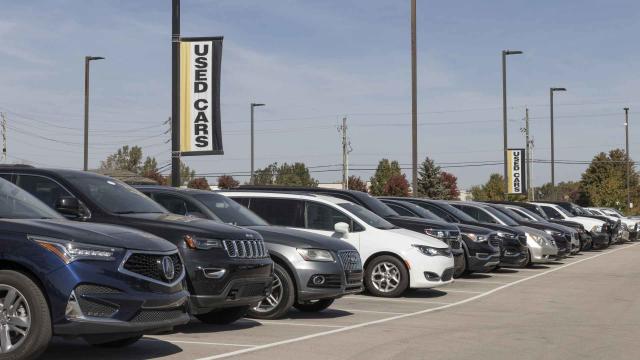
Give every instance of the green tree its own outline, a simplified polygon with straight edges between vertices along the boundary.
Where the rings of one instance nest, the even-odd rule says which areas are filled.
[[[349,176],[348,181],[348,186],[349,190],[361,191],[366,193],[368,191],[367,186],[367,185],[360,177],[354,176]]]
[[[626,204],[627,200],[626,179],[627,163],[627,158],[624,150],[618,149],[612,149],[608,154],[603,152],[596,155],[589,166],[582,175],[581,180],[581,185],[583,190],[588,196],[592,205],[597,206],[616,207],[620,204]],[[639,175],[632,164],[632,170],[630,174],[630,185],[633,190],[632,197],[632,202],[637,203],[640,194],[638,193]]]
[[[153,157],[147,157],[142,166],[140,173],[146,175],[146,174],[150,174],[157,173],[158,171],[158,167],[157,160]]]
[[[484,185],[474,186],[471,189],[471,193],[473,197],[473,200],[480,201],[502,200],[504,197],[504,177],[497,173],[493,173],[495,174],[491,174],[489,180]]]
[[[581,182],[571,181],[557,183],[556,186],[557,195],[559,200],[575,202],[576,203],[583,206],[588,206],[591,204],[587,194],[582,190]],[[535,195],[535,199],[540,201],[547,200],[553,200],[554,196],[554,192],[551,183],[546,183],[541,186],[533,189]]]
[[[196,171],[191,169],[191,168],[184,163],[184,162],[180,161],[180,177],[182,184],[187,184],[196,177]]]
[[[284,163],[278,167],[275,179],[275,184],[279,185],[283,185],[307,187],[315,187],[318,185],[318,181],[311,177],[309,170],[304,163],[298,162],[292,164]]]
[[[101,162],[100,170],[127,170],[136,173],[140,173],[141,169],[141,163],[143,156],[142,149],[137,146],[130,147],[125,145],[113,154],[108,156],[105,160]]]
[[[254,173],[254,185],[272,185],[274,184],[278,169],[277,162],[269,165],[262,169],[257,169]]]
[[[444,199],[449,198],[448,191],[443,183],[443,180],[441,174],[441,168],[435,164],[433,160],[428,157],[420,164],[418,171],[419,175],[418,180],[418,185],[417,193],[421,196],[434,199]]]
[[[409,197],[409,188],[410,186],[407,180],[405,174],[401,175],[393,175],[387,182],[383,190],[383,195],[388,196],[392,196]]]
[[[381,159],[373,176],[370,180],[371,184],[370,187],[370,191],[372,195],[377,196],[384,195],[384,188],[387,183],[391,177],[398,175],[402,175],[400,167],[398,161],[390,161],[387,159]]]

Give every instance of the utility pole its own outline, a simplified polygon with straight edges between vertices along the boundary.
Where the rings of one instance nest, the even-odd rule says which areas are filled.
[[[6,120],[5,115],[4,113],[0,113],[0,131],[2,138],[2,154],[0,154],[0,160],[2,160],[2,162],[5,162],[7,158],[7,150],[6,129]]]
[[[417,59],[416,18],[416,0],[411,0],[411,62],[412,84],[412,195],[417,198],[418,168],[417,131]]]
[[[521,130],[525,133],[526,149],[525,159],[526,163],[526,173],[527,195],[528,200],[529,198],[529,194],[532,194],[531,173],[531,162],[532,156],[531,152],[533,147],[533,140],[530,139],[529,116],[529,110],[527,107],[525,110],[525,128]]]
[[[341,134],[342,138],[342,168],[343,166],[342,173],[342,186],[343,190],[349,190],[348,181],[348,153],[350,152],[349,148],[349,144],[347,134],[347,118],[343,117],[342,125],[337,128]]]
[[[180,157],[180,101],[179,97],[180,79],[180,75],[179,71],[180,67],[180,0],[172,0],[172,34],[171,38],[172,48],[172,84],[171,121],[172,127],[171,141],[172,145],[171,160],[171,182],[172,186],[177,187],[181,186],[180,171],[181,162]]]
[[[626,169],[627,191],[627,206],[630,210],[632,207],[630,188],[630,181],[631,165],[629,149],[629,122],[628,115],[629,107],[624,107],[625,115],[625,131],[626,151],[625,149],[626,155],[627,165]]]
[[[557,200],[557,193],[555,183],[555,160],[554,125],[554,92],[559,91],[566,91],[566,88],[550,88],[550,117],[551,139],[551,172],[552,194],[552,200]]]
[[[265,106],[265,104],[259,103],[250,103],[250,129],[251,135],[250,133],[251,142],[250,146],[251,152],[250,176],[250,184],[253,185],[255,180],[254,175],[254,169],[255,165],[254,161],[255,157],[254,146],[254,108],[257,107]]]
[[[85,56],[85,63],[84,70],[85,74],[84,95],[84,162],[83,167],[84,171],[88,171],[88,153],[89,131],[89,99],[90,77],[90,62],[94,60],[101,60],[105,57]]]

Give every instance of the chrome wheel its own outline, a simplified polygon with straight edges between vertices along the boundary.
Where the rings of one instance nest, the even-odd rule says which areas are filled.
[[[8,353],[20,347],[24,342],[28,336],[31,325],[31,316],[28,303],[22,294],[18,290],[11,286],[7,285],[0,285],[0,353]]]
[[[284,294],[283,289],[282,282],[279,276],[275,274],[271,293],[264,299],[255,307],[254,306],[253,311],[264,313],[269,312],[275,309],[281,302]]]
[[[397,266],[392,263],[384,261],[376,265],[371,274],[371,279],[372,283],[376,290],[385,293],[391,292],[395,290],[399,285],[401,280],[401,276],[400,271]]]

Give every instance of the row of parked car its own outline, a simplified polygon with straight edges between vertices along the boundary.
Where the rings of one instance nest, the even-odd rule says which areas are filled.
[[[490,271],[500,266],[520,266],[551,261],[571,254],[637,238],[639,220],[626,218],[612,209],[584,209],[570,203],[498,203],[452,202],[414,198],[376,198],[362,192],[312,188],[270,187],[242,187],[236,190],[215,192],[155,186],[132,187],[120,181],[98,174],[66,170],[39,169],[27,166],[0,166],[0,351],[18,359],[35,357],[45,349],[52,336],[81,337],[94,346],[121,347],[135,343],[143,334],[165,332],[190,321],[190,316],[209,324],[227,324],[246,316],[262,319],[279,319],[293,307],[310,313],[328,308],[336,298],[366,290],[372,296],[397,297],[410,288],[431,288],[445,285],[466,273]]]

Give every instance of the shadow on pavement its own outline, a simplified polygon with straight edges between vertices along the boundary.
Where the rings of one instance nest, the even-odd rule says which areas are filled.
[[[411,289],[404,294],[404,298],[417,298],[421,299],[436,298],[442,297],[447,295],[447,292],[433,289]]]
[[[106,359],[110,360],[117,359],[143,360],[160,358],[182,352],[182,349],[174,344],[160,340],[143,338],[134,344],[127,347],[117,349],[101,348],[93,347],[82,340],[78,339],[74,340],[66,340],[59,338],[54,338],[46,352],[42,355],[42,359],[99,359]]]
[[[263,325],[251,319],[244,318],[235,322],[231,324],[224,325],[208,324],[200,322],[196,320],[192,320],[189,324],[181,326],[176,327],[174,333],[192,334],[199,333],[210,333],[225,332],[238,331],[247,329]]]
[[[487,274],[495,273],[500,274],[514,274],[520,272],[516,269],[504,268],[498,268],[500,269],[496,269]]]
[[[302,319],[331,319],[340,318],[353,315],[353,313],[346,311],[329,308],[320,312],[303,312],[295,310],[291,310],[283,320]]]

